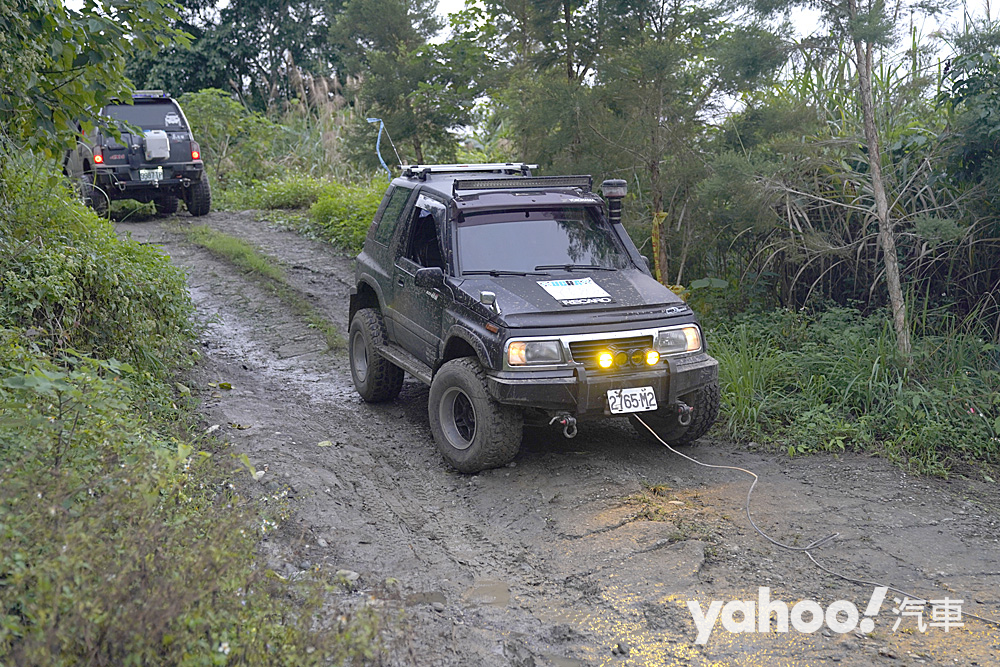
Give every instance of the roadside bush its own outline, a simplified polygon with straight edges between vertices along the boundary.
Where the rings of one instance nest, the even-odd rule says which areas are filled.
[[[161,434],[150,422],[138,418],[130,403],[129,368],[119,363],[78,356],[50,359],[12,330],[0,331],[0,458],[3,462],[0,507],[0,663],[25,665],[268,664],[305,665],[372,654],[377,618],[363,613],[343,624],[318,617],[319,599],[303,604],[309,588],[294,589],[254,564],[255,543],[281,519],[247,498],[236,469],[221,452],[198,451],[184,439]],[[282,493],[266,499],[280,508]],[[287,595],[296,594],[299,605],[288,604]]]
[[[189,346],[191,334],[190,317],[193,311],[182,273],[170,266],[168,258],[153,247],[117,238],[111,226],[81,206],[68,206],[69,194],[57,177],[41,176],[45,166],[26,160],[7,161],[3,169],[4,199],[0,213],[0,275],[4,284],[0,296],[0,322],[6,327],[27,330],[43,351],[51,353],[65,348],[128,362],[141,371],[159,372],[178,360]]]
[[[309,216],[294,214],[282,217],[282,223],[316,238],[330,242],[353,254],[360,252],[365,237],[385,192],[385,182],[378,179],[372,181],[355,183],[341,183],[299,174],[295,174],[258,184],[240,193],[230,190],[223,208],[257,208],[271,210],[280,209],[284,210],[309,208]]]
[[[34,158],[0,154],[0,426],[0,664],[8,665],[309,665],[362,663],[375,656],[380,618],[368,610],[339,616],[323,611],[325,582],[319,572],[294,584],[254,562],[260,536],[275,530],[287,511],[283,492],[258,486],[220,445],[194,436],[185,403],[189,390],[174,391],[172,374],[190,357],[192,306],[182,277],[155,248],[116,238],[110,225],[68,197],[59,177]]]
[[[956,461],[1000,463],[1000,369],[995,361],[998,345],[958,329],[914,339],[914,362],[909,368],[898,360],[889,319],[884,314],[865,317],[853,309],[836,308],[816,315],[783,311],[747,316],[710,333],[713,354],[719,359],[726,429],[734,436],[785,448],[791,454],[852,448],[882,453],[892,459],[907,462],[920,472],[945,474]]]
[[[257,207],[265,209],[294,209],[307,208],[319,199],[325,191],[329,190],[333,186],[327,181],[302,175],[293,174],[280,179],[267,182],[255,189],[254,197],[257,201]]]
[[[320,237],[342,247],[352,255],[361,252],[365,237],[381,202],[385,189],[385,182],[373,181],[367,183],[348,185],[333,184],[322,192],[318,200],[310,209],[311,219],[308,223],[310,230]]]

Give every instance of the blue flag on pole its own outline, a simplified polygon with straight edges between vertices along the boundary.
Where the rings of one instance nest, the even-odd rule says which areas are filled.
[[[366,118],[367,122],[372,123],[379,122],[379,130],[376,145],[376,151],[380,164],[387,172],[389,180],[391,181],[392,177],[391,171],[382,157],[380,151],[380,142],[382,133],[384,129],[384,122],[379,118]]]

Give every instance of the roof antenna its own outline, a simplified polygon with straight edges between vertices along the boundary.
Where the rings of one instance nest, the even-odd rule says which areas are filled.
[[[390,182],[392,178],[391,171],[382,157],[380,151],[380,142],[382,134],[384,130],[384,123],[382,119],[378,118],[366,118],[367,122],[372,123],[379,123],[379,131],[376,143],[376,152],[381,166],[387,171]],[[402,162],[387,130],[385,132],[388,140],[393,150],[399,164],[402,165]]]

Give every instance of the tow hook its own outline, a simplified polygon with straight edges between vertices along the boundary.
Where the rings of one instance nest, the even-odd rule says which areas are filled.
[[[576,418],[568,414],[560,414],[552,418],[549,423],[550,425],[555,424],[561,425],[563,428],[563,435],[568,439],[574,438],[577,434],[577,422]]]
[[[694,408],[682,402],[678,402],[677,407],[678,423],[682,426],[687,426],[691,423],[694,410]]]

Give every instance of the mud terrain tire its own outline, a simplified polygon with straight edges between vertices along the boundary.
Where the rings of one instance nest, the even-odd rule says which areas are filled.
[[[475,358],[467,357],[448,361],[435,374],[430,390],[428,407],[430,426],[439,450],[450,465],[464,473],[473,473],[507,464],[515,457],[520,447],[523,427],[523,413],[519,409],[496,402],[488,392],[485,371]]]
[[[691,423],[685,427],[678,424],[676,413],[664,407],[654,412],[640,413],[639,416],[665,441],[671,445],[685,445],[695,441],[706,433],[717,419],[720,402],[720,385],[715,381],[679,398],[694,409]],[[637,419],[635,415],[629,415],[629,421],[639,435],[652,442],[660,443]]]
[[[206,215],[211,210],[211,193],[207,175],[203,172],[201,178],[197,181],[192,183],[185,193],[185,203],[189,213],[193,216],[198,217]]]
[[[154,205],[158,216],[167,216],[172,215],[177,212],[179,203],[178,197],[171,195],[166,195],[155,199],[154,200]]]
[[[107,217],[109,212],[109,200],[107,196],[100,188],[95,185],[91,174],[84,174],[80,179],[78,183],[78,191],[84,204],[89,207],[102,217]]]
[[[404,371],[377,353],[377,347],[386,344],[386,331],[380,311],[370,308],[364,308],[355,313],[350,325],[348,350],[352,377],[357,391],[366,402],[376,403],[392,400],[399,394],[403,381]]]

